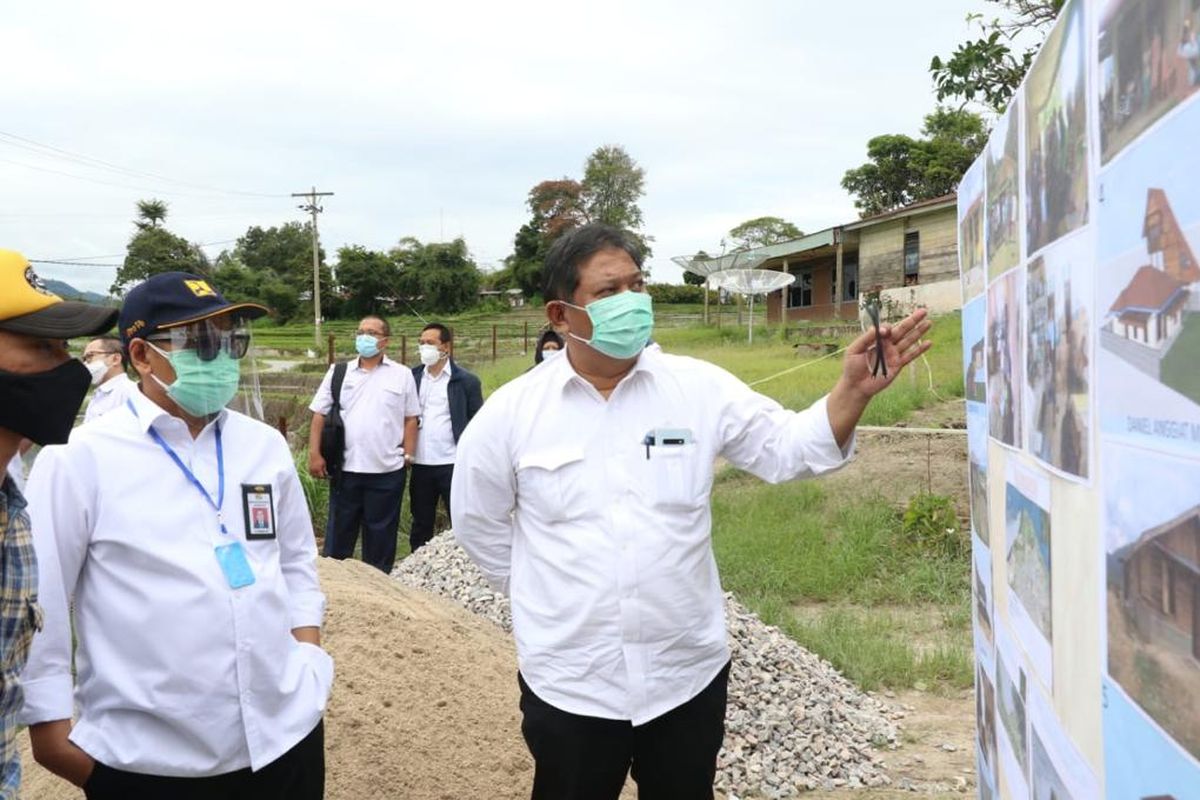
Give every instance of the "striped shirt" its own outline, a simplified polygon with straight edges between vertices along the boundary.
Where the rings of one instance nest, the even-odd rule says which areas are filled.
[[[37,569],[25,500],[15,483],[6,475],[0,488],[0,614],[0,735],[0,799],[16,798],[19,789],[21,769],[20,758],[15,741],[18,728],[17,716],[22,707],[23,695],[19,677],[27,659],[34,632],[41,629],[41,613],[37,603]]]

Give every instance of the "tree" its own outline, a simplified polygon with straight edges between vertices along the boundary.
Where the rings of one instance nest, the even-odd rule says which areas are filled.
[[[930,65],[938,102],[957,97],[964,104],[977,103],[999,116],[1004,112],[1027,72],[1045,35],[1065,3],[1065,0],[986,0],[1000,7],[1009,15],[1007,19],[995,18],[987,22],[980,14],[973,14],[967,19],[980,27],[979,38],[962,43],[946,60],[936,55]]]
[[[863,219],[920,201],[934,198],[953,192],[962,176],[986,144],[987,130],[983,119],[970,111],[940,107],[925,117],[921,140],[900,134],[876,136],[868,142],[868,163],[845,172],[841,185],[855,197],[855,203]]]
[[[734,250],[744,250],[801,238],[804,234],[797,226],[778,217],[772,216],[764,216],[746,221],[731,229],[728,235],[735,245]]]
[[[138,201],[136,205],[139,219],[135,220],[135,224],[139,229],[143,229],[161,226],[167,215],[168,209],[166,202],[155,199]]]
[[[452,313],[468,308],[477,302],[481,276],[477,266],[471,258],[464,240],[460,237],[448,243],[422,243],[414,237],[404,237],[389,254],[399,271],[397,286],[400,295],[414,305],[433,312]]]
[[[171,233],[162,225],[167,213],[166,203],[155,201],[138,201],[138,218],[133,221],[137,230],[131,238],[122,265],[118,269],[113,283],[109,290],[110,294],[120,296],[128,286],[141,282],[154,275],[174,271],[206,275],[210,272],[210,261],[199,247],[190,243],[184,238]]]
[[[357,317],[383,314],[398,295],[400,282],[400,273],[395,261],[386,254],[354,245],[340,248],[338,252],[338,274],[340,285],[347,294],[346,309]]]
[[[641,232],[643,215],[638,203],[644,192],[645,172],[620,145],[605,145],[598,148],[588,157],[582,182],[584,207],[588,221],[605,223],[634,235],[646,255],[650,254],[648,242],[653,240]]]
[[[543,181],[531,189],[527,203],[535,219],[539,221],[538,228],[541,235],[548,245],[567,231],[585,224],[589,219],[584,200],[584,188],[581,183],[566,177],[561,179]]]

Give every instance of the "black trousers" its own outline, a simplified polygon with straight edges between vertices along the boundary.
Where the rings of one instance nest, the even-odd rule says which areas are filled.
[[[410,531],[410,550],[415,551],[433,537],[437,506],[439,499],[444,502],[448,517],[451,517],[450,491],[454,468],[454,464],[440,465],[420,465],[414,464],[410,466],[411,473],[409,493],[412,516],[412,523]]]
[[[323,722],[319,722],[312,732],[276,760],[256,772],[247,768],[211,777],[191,778],[157,776],[123,771],[96,762],[94,770],[83,788],[88,800],[216,800],[320,800],[324,797],[325,767]]]
[[[724,738],[724,720],[730,667],[728,663],[698,696],[641,726],[633,726],[630,722],[577,715],[557,709],[537,697],[518,674],[521,693],[522,733],[536,764],[532,800],[617,800],[629,773],[637,784],[639,800],[712,800],[717,756]]]
[[[395,561],[397,536],[405,479],[405,469],[387,473],[364,473],[344,472],[331,488],[324,554],[337,559],[352,557],[361,529],[362,533],[362,561],[390,574]]]

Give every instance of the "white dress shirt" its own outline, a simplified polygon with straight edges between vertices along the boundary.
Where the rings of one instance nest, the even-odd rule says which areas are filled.
[[[20,491],[24,494],[25,478],[25,468],[23,458],[20,452],[16,452],[7,466],[6,472]]]
[[[131,392],[141,393],[138,384],[130,379],[126,373],[123,372],[96,387],[93,391],[85,412],[84,423],[89,422],[115,409],[124,406],[126,399]]]
[[[520,671],[538,697],[566,712],[643,724],[697,696],[728,661],[722,590],[712,549],[710,499],[714,459],[719,456],[767,481],[778,482],[825,472],[845,464],[854,443],[840,450],[830,428],[824,398],[798,414],[755,392],[729,373],[704,361],[646,350],[606,401],[563,357],[547,361],[494,392],[460,438],[451,495],[455,536],[497,590],[510,594]],[[644,444],[650,432],[663,439],[691,439],[686,444]]]
[[[421,427],[415,452],[414,463],[427,466],[453,464],[456,458],[456,445],[453,434],[448,398],[448,384],[452,373],[448,358],[441,371],[435,376],[430,373],[428,367],[424,370],[419,388]]]
[[[360,359],[349,361],[341,391],[341,413],[345,427],[345,452],[343,470],[349,472],[378,474],[392,472],[404,468],[404,419],[420,415],[420,407],[414,378],[410,368],[385,357],[373,370],[365,370],[360,365]],[[333,369],[331,365],[310,405],[311,412],[327,415],[332,407],[333,400],[331,388]]]
[[[266,766],[299,742],[319,722],[332,684],[333,660],[320,648],[294,639],[292,628],[321,625],[325,600],[318,583],[312,522],[288,446],[277,430],[226,409],[193,440],[184,423],[138,392],[130,396],[138,415],[127,408],[75,429],[68,444],[43,448],[30,475],[28,500],[39,566],[39,597],[45,613],[45,629],[35,637],[23,679],[26,699],[20,721],[26,724],[72,718],[78,702],[78,718],[69,738],[86,752],[109,766],[140,773],[195,777]],[[216,512],[148,432],[151,424],[216,501],[219,490],[214,426],[219,424],[223,443],[225,487],[222,515],[229,534],[220,534]],[[248,540],[243,485],[270,486],[276,538]],[[232,590],[214,554],[215,544],[240,541],[254,574],[254,584]],[[74,609],[75,680],[72,675],[71,601]]]

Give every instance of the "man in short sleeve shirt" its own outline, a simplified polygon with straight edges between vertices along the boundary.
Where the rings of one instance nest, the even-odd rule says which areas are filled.
[[[329,368],[309,408],[313,412],[309,441],[309,470],[314,477],[332,479],[324,555],[339,559],[352,556],[361,531],[363,561],[389,574],[394,565],[406,466],[412,463],[417,443],[420,406],[411,370],[386,356],[391,326],[382,318],[368,315],[359,322],[355,340],[358,357],[347,364],[340,395],[341,413],[345,428],[345,453],[341,473],[331,476],[320,450],[321,433],[333,403],[332,386],[334,367]]]

